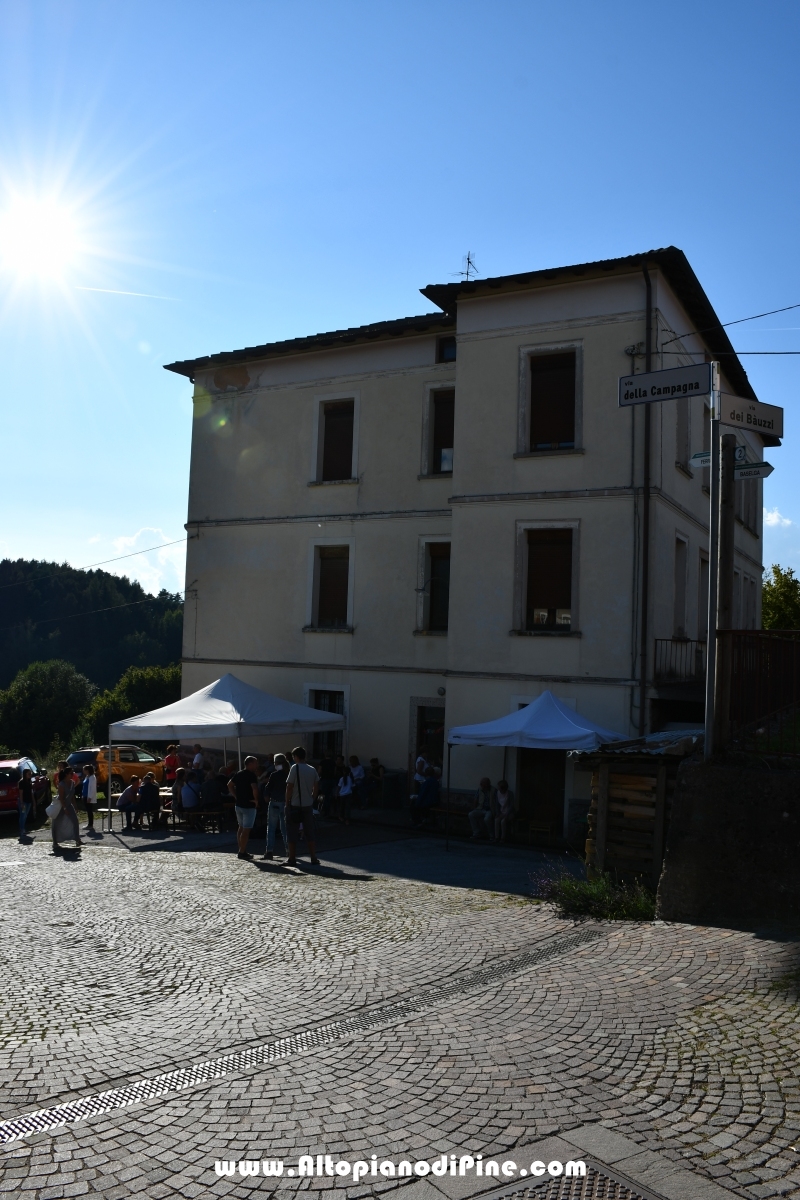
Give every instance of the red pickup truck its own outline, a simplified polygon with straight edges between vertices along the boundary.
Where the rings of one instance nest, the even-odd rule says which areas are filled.
[[[18,785],[24,769],[30,769],[32,773],[34,795],[39,805],[49,803],[52,792],[49,778],[44,771],[39,771],[31,759],[24,757],[0,761],[0,815],[18,812]]]

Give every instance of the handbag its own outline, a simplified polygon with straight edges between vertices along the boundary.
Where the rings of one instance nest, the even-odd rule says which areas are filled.
[[[53,820],[61,811],[62,806],[60,800],[57,796],[45,809],[46,814]]]

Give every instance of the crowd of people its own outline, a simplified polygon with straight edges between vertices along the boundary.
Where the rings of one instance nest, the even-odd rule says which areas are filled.
[[[353,807],[368,807],[382,792],[385,770],[377,758],[371,759],[367,770],[356,756],[324,754],[316,768],[306,761],[306,750],[299,746],[287,754],[277,753],[263,765],[256,756],[248,756],[240,770],[233,759],[214,768],[199,745],[194,746],[190,767],[172,744],[164,757],[164,781],[172,796],[162,796],[154,772],[132,777],[115,802],[124,817],[126,831],[142,830],[145,816],[151,827],[168,823],[170,811],[181,814],[190,828],[202,829],[210,816],[222,830],[235,816],[239,859],[253,858],[247,847],[260,808],[265,814],[266,831],[265,861],[274,858],[279,835],[288,865],[295,865],[298,840],[305,839],[312,864],[316,864],[315,817],[323,816],[349,825]],[[84,764],[81,782],[67,762],[60,762],[56,775],[56,795],[48,809],[54,853],[59,853],[64,840],[82,846],[76,801],[79,795],[87,816],[86,830],[93,831],[97,801],[97,780],[93,763]],[[467,812],[472,839],[504,843],[509,840],[516,809],[514,793],[505,779],[495,785],[483,777],[475,794],[474,806]],[[410,801],[411,824],[419,829],[429,823],[441,801],[442,764],[423,750],[415,761]],[[31,771],[24,770],[19,785],[20,840],[25,838],[25,825],[34,803]]]

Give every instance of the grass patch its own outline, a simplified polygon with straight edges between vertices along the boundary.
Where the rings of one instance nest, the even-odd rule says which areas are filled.
[[[655,895],[638,880],[631,883],[620,883],[607,873],[594,880],[581,879],[566,873],[559,876],[537,880],[537,894],[539,898],[550,901],[562,916],[583,916],[609,920],[652,921],[655,916]]]

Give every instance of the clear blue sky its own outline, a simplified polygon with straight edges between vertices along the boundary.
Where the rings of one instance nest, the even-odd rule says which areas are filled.
[[[216,351],[429,310],[418,287],[451,280],[470,248],[483,275],[493,275],[620,255],[674,243],[686,252],[723,322],[800,301],[799,167],[800,5],[722,0],[669,4],[434,0],[292,1],[0,0],[0,238],[22,228],[26,253],[11,252],[0,271],[3,408],[3,513],[0,555],[53,559],[81,565],[184,536],[191,418],[190,385],[161,364]],[[786,446],[769,454],[777,469],[765,488],[770,513],[765,558],[800,568],[800,481],[790,466],[798,439],[799,357],[743,359],[760,399],[786,407]],[[731,330],[737,349],[800,349],[800,309]],[[183,588],[181,546],[118,564],[150,588]],[[56,279],[33,268],[64,259]]]

